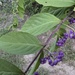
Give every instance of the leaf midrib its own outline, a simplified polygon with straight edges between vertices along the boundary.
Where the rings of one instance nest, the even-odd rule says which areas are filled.
[[[19,45],[17,44],[21,45],[19,44],[23,45],[34,46],[43,46],[40,44],[38,44],[34,43],[36,44],[31,43],[33,44],[26,43],[28,44],[22,43],[13,43],[7,42],[3,42],[1,43],[11,44],[15,44]],[[0,40],[0,42],[1,42],[1,41]]]
[[[44,26],[47,24],[51,23],[54,22],[52,23],[57,23],[57,21],[52,21],[45,23],[38,26],[36,26],[32,28],[31,27],[27,30],[26,28],[26,32],[27,31],[37,28]],[[24,26],[23,30],[25,28]],[[58,21],[60,21],[59,19]],[[31,28],[31,29],[30,30],[30,28]]]
[[[10,72],[2,71],[0,73],[4,73],[13,74],[19,74],[20,75],[22,73],[12,72],[8,71]]]

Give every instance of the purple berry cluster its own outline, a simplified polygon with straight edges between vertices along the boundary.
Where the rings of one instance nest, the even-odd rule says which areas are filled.
[[[64,45],[68,38],[73,39],[75,39],[75,32],[72,30],[70,30],[69,33],[64,33],[64,36],[57,41],[56,45],[60,47]]]
[[[68,34],[66,33],[64,33],[64,36],[57,41],[56,45],[61,47],[62,46],[63,46],[66,41],[68,37]]]
[[[40,60],[40,64],[45,64],[47,61],[50,66],[54,66],[57,65],[61,60],[62,62],[62,60],[64,56],[64,52],[61,50],[58,52],[54,52],[48,56],[41,59]],[[64,45],[64,44],[67,40],[68,38],[73,39],[75,39],[75,32],[72,30],[70,30],[69,33],[64,33],[63,36],[64,37],[62,37],[57,41],[56,45],[60,47]],[[72,23],[75,23],[75,18],[69,20],[71,24]],[[37,72],[35,72],[34,75],[39,75],[39,73]]]
[[[69,19],[70,24],[71,24],[75,23],[75,18],[70,18],[72,19]]]
[[[41,59],[40,62],[41,64],[45,64],[48,60],[48,64],[52,66],[56,65],[61,61],[62,61],[63,56],[64,58],[64,52],[63,51],[59,51],[57,54],[57,52],[52,55],[54,58],[52,58],[48,56]]]
[[[64,52],[60,50],[61,51],[52,53],[53,55],[52,56],[56,57],[54,59],[49,56],[42,58],[40,61],[41,64],[45,64],[48,60],[48,64],[51,66],[55,66],[56,65],[61,61],[62,61],[62,60],[64,56]],[[39,73],[38,72],[34,72],[34,75],[39,75]]]

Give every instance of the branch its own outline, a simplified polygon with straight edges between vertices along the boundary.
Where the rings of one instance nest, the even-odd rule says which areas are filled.
[[[64,25],[67,27],[75,32],[75,29],[68,25]]]
[[[49,43],[49,42],[54,34],[59,30],[61,25],[67,20],[68,20],[69,16],[74,13],[73,12],[72,10],[67,16],[67,17],[62,20],[61,21],[57,26],[53,32],[51,34],[47,40],[44,45],[37,54],[33,60],[29,65],[24,74],[25,75],[28,71],[37,58],[44,49]]]

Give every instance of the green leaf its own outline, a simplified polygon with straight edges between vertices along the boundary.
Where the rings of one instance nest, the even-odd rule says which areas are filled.
[[[23,32],[27,32],[36,36],[45,32],[46,32],[51,29],[55,26],[60,22],[60,20],[54,16],[48,13],[39,13],[41,14],[37,14],[31,17],[30,16],[30,20],[29,18],[24,25],[21,30]]]
[[[40,43],[37,38],[25,32],[26,33],[22,32],[9,32],[11,33],[7,33],[7,34],[2,36],[0,39],[0,49],[1,49],[7,52],[14,54],[30,54],[36,52],[42,47]]]
[[[25,17],[24,16],[24,9],[19,6],[18,7],[18,13],[21,18]]]
[[[58,7],[45,6],[43,6],[41,10],[42,13],[48,12],[48,13],[52,14],[61,19],[64,19],[66,17],[68,10],[69,12],[72,8],[73,10],[73,7],[69,8],[71,7],[64,8],[66,7],[61,8],[63,7],[56,8]]]
[[[75,5],[75,4],[74,0],[35,0],[40,4],[41,4],[45,6],[49,6],[60,7],[69,7]]]
[[[24,9],[24,2],[26,1],[22,0],[19,0],[18,3],[19,6]]]
[[[33,75],[33,73],[37,70],[40,65],[40,59],[44,57],[44,53],[42,52],[39,56],[31,70],[28,75]]]
[[[0,59],[0,75],[23,75],[23,72],[17,67],[11,63],[3,59]]]
[[[24,5],[25,1],[23,0],[18,0],[18,12],[19,16],[23,19],[24,15],[24,8],[25,10]]]

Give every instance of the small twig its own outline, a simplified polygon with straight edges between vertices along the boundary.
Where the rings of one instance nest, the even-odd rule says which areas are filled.
[[[54,34],[59,30],[61,25],[68,19],[71,14],[73,14],[73,11],[71,11],[67,16],[67,17],[62,20],[61,21],[57,26],[55,29],[54,31],[53,29],[53,31],[47,40],[44,45],[37,54],[33,60],[29,65],[24,74],[25,75],[28,71],[29,69],[35,61],[39,55],[49,43],[49,42]]]
[[[48,54],[48,56],[53,57],[53,56],[49,50],[50,49],[45,48],[47,49],[44,48],[45,52],[46,50]]]
[[[68,25],[64,25],[67,27],[75,32],[75,29]]]

